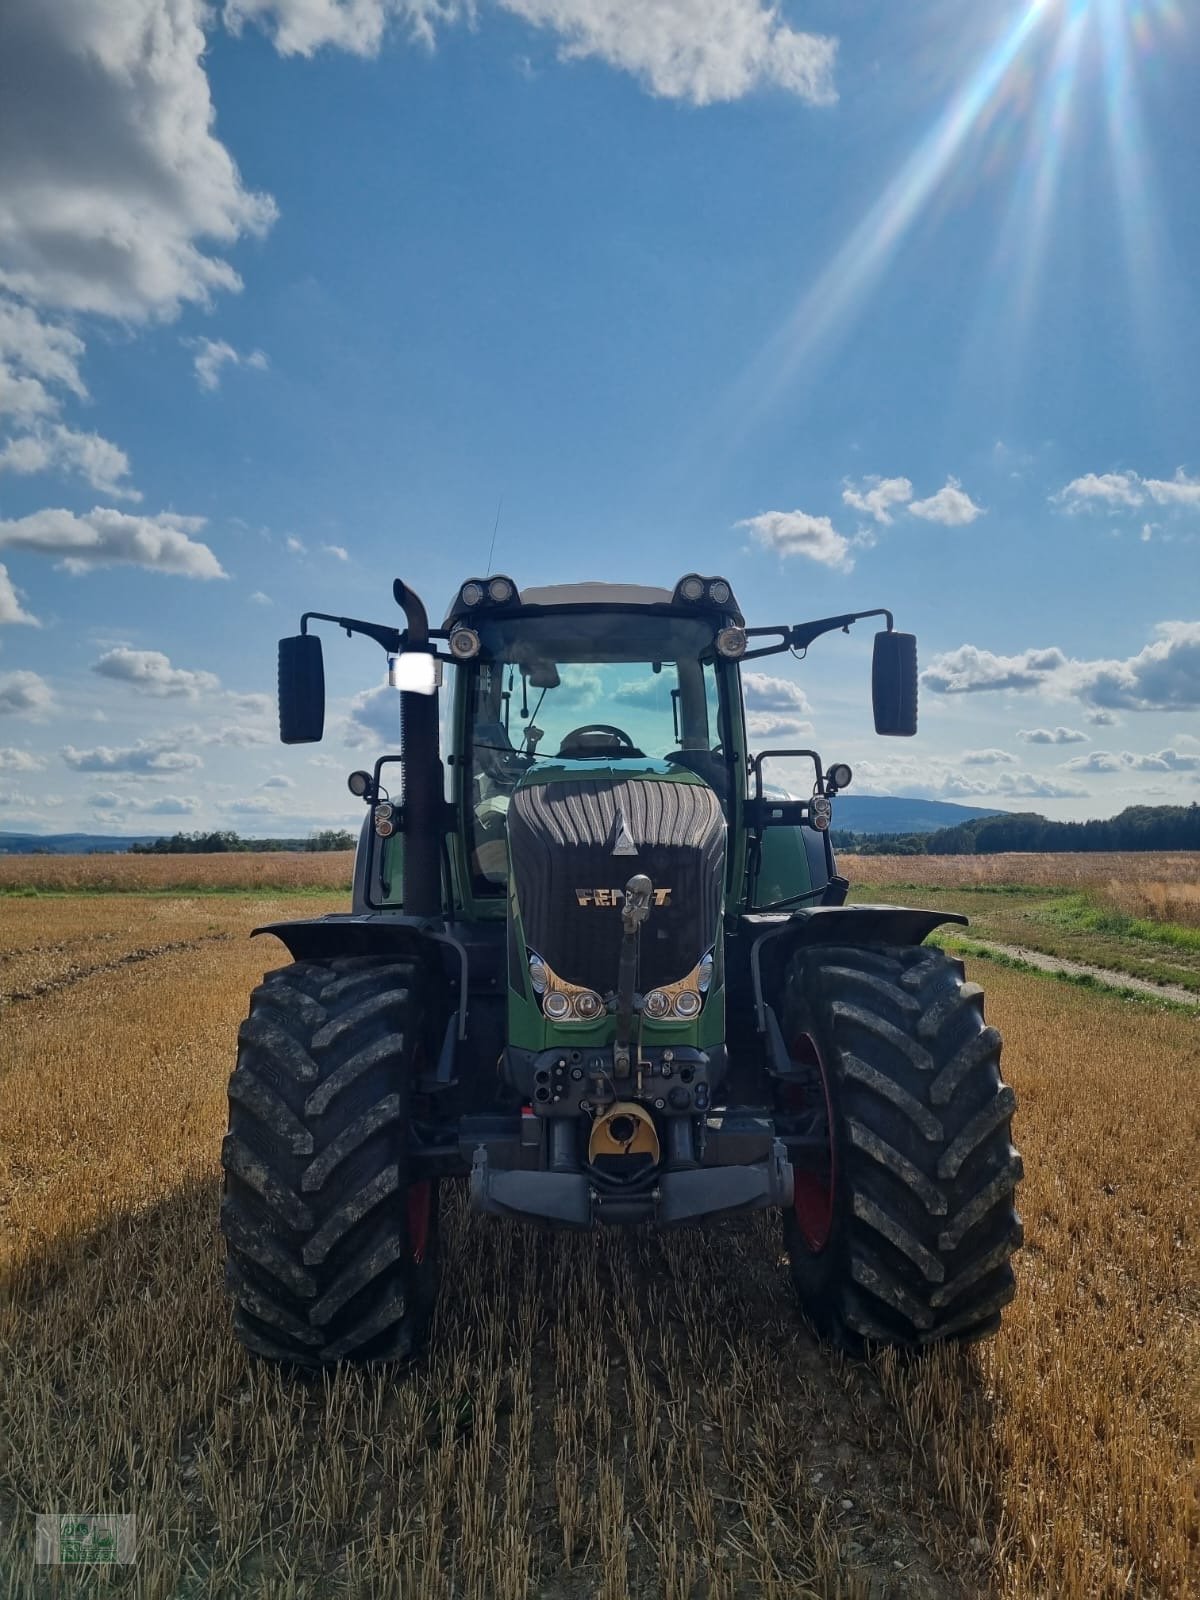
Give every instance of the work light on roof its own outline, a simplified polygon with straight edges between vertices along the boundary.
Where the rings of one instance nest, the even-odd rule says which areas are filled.
[[[727,604],[731,597],[731,590],[729,584],[724,579],[717,579],[709,584],[708,591],[709,597],[714,603],[722,606]]]
[[[499,576],[491,579],[488,585],[488,593],[491,600],[497,604],[505,604],[513,598],[514,592],[514,587],[511,581],[507,577]]]
[[[682,579],[679,586],[679,591],[683,598],[691,602],[700,601],[704,596],[705,590],[704,583],[700,576],[695,574],[689,574]]]
[[[473,608],[482,603],[485,593],[483,585],[473,580],[464,584],[460,592],[460,597],[463,605]]]

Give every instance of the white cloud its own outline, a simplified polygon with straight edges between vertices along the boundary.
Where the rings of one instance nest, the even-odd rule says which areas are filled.
[[[807,715],[811,709],[806,696],[800,686],[787,679],[757,671],[745,671],[742,675],[743,693],[747,710],[785,712],[796,716]]]
[[[141,500],[140,492],[122,483],[130,471],[129,459],[122,450],[99,434],[79,432],[58,423],[11,439],[0,451],[0,470],[26,475],[49,471],[78,474],[94,489],[115,498]]]
[[[226,341],[201,337],[183,342],[195,350],[193,364],[199,386],[205,391],[212,392],[218,389],[221,379],[221,369],[225,366],[243,367],[261,371],[268,369],[268,360],[263,350],[257,349],[243,355]]]
[[[345,562],[349,560],[349,553],[346,548],[335,544],[324,544],[320,547],[324,553],[328,554],[341,561]]]
[[[1075,512],[1098,505],[1113,510],[1134,509],[1144,504],[1147,496],[1158,505],[1170,507],[1200,507],[1200,479],[1190,477],[1181,466],[1172,479],[1143,478],[1131,471],[1100,474],[1090,473],[1073,480],[1050,498],[1055,502],[1063,504],[1068,511]],[[1143,529],[1143,538],[1150,536]]]
[[[122,795],[112,791],[99,791],[88,796],[88,803],[93,810],[107,816],[112,813],[130,813],[142,815],[186,816],[194,814],[198,805],[193,799],[167,795],[152,799],[135,796]]]
[[[82,516],[65,509],[46,509],[16,520],[0,521],[0,547],[59,556],[64,569],[76,574],[111,565],[135,565],[151,571],[207,579],[227,576],[210,547],[190,537],[204,526],[204,519],[164,513],[153,516],[136,515],[98,506]]]
[[[12,771],[30,772],[40,770],[46,765],[43,759],[26,750],[12,747],[0,747],[0,771]]]
[[[272,734],[264,728],[238,724],[232,724],[216,732],[203,735],[203,742],[207,744],[217,744],[234,748],[246,748],[264,745],[272,742]]]
[[[1124,764],[1133,770],[1148,772],[1193,772],[1200,771],[1200,756],[1181,752],[1169,746],[1155,753],[1145,754],[1137,754],[1130,752],[1122,752],[1121,758]]]
[[[348,749],[381,744],[398,750],[400,737],[400,695],[385,683],[372,689],[360,692],[351,700],[348,719],[343,731],[343,743]]]
[[[1094,708],[1085,712],[1085,718],[1090,724],[1098,726],[1113,726],[1118,724],[1120,720],[1113,712],[1102,708]]]
[[[54,707],[54,694],[49,684],[35,672],[23,670],[0,674],[0,715],[22,715],[38,718]]]
[[[975,750],[964,750],[961,760],[965,766],[977,766],[1016,765],[1016,758],[1008,752],[998,748],[986,748]]]
[[[269,606],[273,604],[272,598],[262,591],[255,591],[249,597],[250,602],[260,605]]]
[[[241,281],[227,261],[203,248],[200,241],[214,241],[218,250],[271,225],[274,203],[245,189],[229,151],[213,136],[213,108],[203,61],[205,8],[197,0],[6,0],[0,13],[0,286],[37,304],[131,319],[173,315],[185,302],[206,302],[214,291],[237,289]]]
[[[117,647],[105,653],[93,665],[92,670],[102,676],[129,684],[139,691],[157,698],[183,698],[194,700],[219,688],[219,679],[211,672],[173,667],[167,656],[161,652],[136,650],[125,647]]]
[[[1003,656],[965,644],[956,650],[937,656],[921,676],[922,683],[931,690],[942,693],[965,693],[1008,689],[1023,690],[1039,687],[1068,663],[1063,652],[1055,647],[1027,650],[1017,655]]]
[[[1020,775],[1002,773],[997,776],[995,787],[991,792],[1006,798],[1084,798],[1088,791],[1050,779],[1028,774]]]
[[[848,506],[870,516],[878,523],[889,524],[893,522],[891,507],[911,502],[913,491],[912,481],[905,477],[883,478],[871,475],[857,488],[848,483],[842,494],[843,502]]]
[[[265,716],[273,710],[275,703],[271,695],[260,692],[247,692],[227,691],[226,697],[229,704],[239,711],[250,715]]]
[[[260,785],[260,789],[285,790],[295,787],[294,780],[285,774],[276,774],[269,777]]]
[[[810,735],[814,731],[812,722],[792,717],[782,712],[756,712],[748,710],[746,714],[746,726],[751,738],[760,743],[769,739],[788,739]]]
[[[285,547],[288,552],[294,554],[300,554],[305,553],[306,547],[302,541],[292,535],[285,538]]]
[[[942,489],[928,499],[910,502],[909,511],[915,516],[947,526],[967,526],[981,516],[986,514],[983,508],[975,504],[956,478],[949,477]]]
[[[1084,700],[1102,708],[1136,710],[1176,710],[1200,708],[1200,622],[1171,622],[1160,623],[1155,629],[1156,639],[1138,654],[1128,659],[1080,663],[1076,688]]]
[[[223,809],[234,814],[273,816],[278,815],[278,808],[272,800],[262,797],[247,797],[223,803]]]
[[[1172,480],[1148,479],[1144,480],[1146,488],[1155,502],[1161,505],[1200,507],[1200,479],[1190,478],[1180,467]]]
[[[734,526],[748,529],[758,543],[769,549],[774,549],[784,558],[796,555],[803,556],[838,570],[849,571],[853,566],[849,540],[835,530],[830,519],[795,510],[790,512],[773,511],[740,521]]]
[[[1028,743],[1040,745],[1063,745],[1087,741],[1088,737],[1084,732],[1061,725],[1051,729],[1045,728],[1023,729],[1017,731],[1017,738]]]
[[[1137,507],[1143,503],[1144,497],[1138,475],[1130,472],[1098,474],[1089,473],[1073,480],[1051,497],[1053,501],[1063,504],[1068,511],[1078,511],[1098,503],[1112,508]]]
[[[83,342],[68,328],[43,321],[32,308],[0,296],[0,416],[12,416],[24,422],[56,413],[60,402],[47,385],[60,386],[81,399],[87,394],[77,365],[84,349]]]
[[[75,771],[120,773],[169,773],[195,770],[203,765],[201,758],[192,751],[179,749],[180,735],[167,733],[138,741],[133,747],[119,748],[101,746],[90,749],[78,749],[68,744],[60,751],[64,762]]]
[[[559,0],[493,0],[496,7],[558,37],[560,59],[596,58],[639,79],[653,94],[701,105],[738,99],[759,87],[778,87],[818,106],[836,99],[832,81],[836,40],[793,30],[782,19],[779,6],[763,0]],[[283,53],[310,55],[326,44],[371,56],[379,50],[388,23],[393,20],[422,42],[432,46],[438,26],[476,17],[472,0],[259,0],[226,0],[225,21],[235,30],[248,20],[260,22]]]
[[[1027,650],[1016,656],[1003,656],[969,645],[938,656],[922,674],[922,683],[936,693],[962,693],[1041,688],[1060,697],[1074,697],[1107,713],[1114,708],[1138,711],[1200,709],[1200,622],[1169,622],[1156,625],[1156,638],[1137,655],[1121,660],[1071,660],[1057,647]],[[1089,720],[1104,726],[1111,718],[1089,712]]]
[[[927,757],[919,762],[912,758],[856,762],[856,786],[867,794],[888,794],[909,798],[940,798],[985,806],[992,797],[1005,800],[1084,798],[1087,791],[1072,784],[1031,774],[1005,771],[968,774],[957,770],[948,762],[935,757]]]
[[[25,610],[5,566],[0,563],[0,624],[21,624],[40,626],[38,619]]]
[[[1097,750],[1068,760],[1063,765],[1066,770],[1096,774],[1118,772],[1122,770],[1123,763],[1118,756],[1110,752]]]

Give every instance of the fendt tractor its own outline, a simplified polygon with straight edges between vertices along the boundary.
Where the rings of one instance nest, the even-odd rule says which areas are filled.
[[[1015,1288],[1010,1259],[1022,1237],[1013,1199],[1022,1164],[1009,1139],[1014,1097],[999,1073],[1001,1043],[959,961],[923,941],[956,913],[847,902],[828,836],[834,803],[852,771],[807,749],[751,750],[741,665],[782,652],[801,657],[819,636],[876,616],[871,691],[878,734],[916,733],[917,645],[882,609],[772,627],[747,627],[728,580],[688,573],[672,589],[600,583],[520,590],[509,576],[474,577],[461,585],[439,630],[409,587],[393,584],[404,628],[311,612],[279,647],[279,730],[286,745],[322,738],[326,697],[319,620],[374,640],[387,653],[389,682],[397,689],[399,748],[347,780],[365,806],[350,912],[268,926],[293,958],[254,990],[230,1084],[222,1222],[237,1336],[257,1356],[306,1368],[405,1360],[422,1348],[435,1295],[439,1184],[466,1177],[472,1210],[484,1216],[568,1228],[696,1225],[768,1208],[779,1211],[799,1304],[820,1335],[854,1353],[874,1344],[913,1348],[993,1333]],[[797,799],[765,780],[767,760],[812,764],[812,793]],[[438,694],[448,666],[454,683],[443,733]]]

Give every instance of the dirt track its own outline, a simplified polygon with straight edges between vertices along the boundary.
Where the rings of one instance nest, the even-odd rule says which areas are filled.
[[[1089,977],[1111,988],[1200,1008],[1200,994],[1179,985],[1158,983],[1110,969],[1058,957],[1024,947],[1004,945],[971,939],[968,949],[1013,960],[1047,973],[1078,977]]]

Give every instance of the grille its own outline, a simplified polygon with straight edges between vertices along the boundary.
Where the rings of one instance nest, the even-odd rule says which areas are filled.
[[[706,786],[681,782],[606,778],[520,787],[513,796],[508,815],[508,832],[514,878],[527,941],[565,981],[607,992],[615,987],[622,930],[619,898],[615,893],[638,871],[647,875],[657,890],[670,890],[668,903],[655,905],[641,933],[639,987],[643,990],[682,979],[714,943],[721,904],[726,825],[716,794]],[[612,854],[617,843],[634,853]]]

